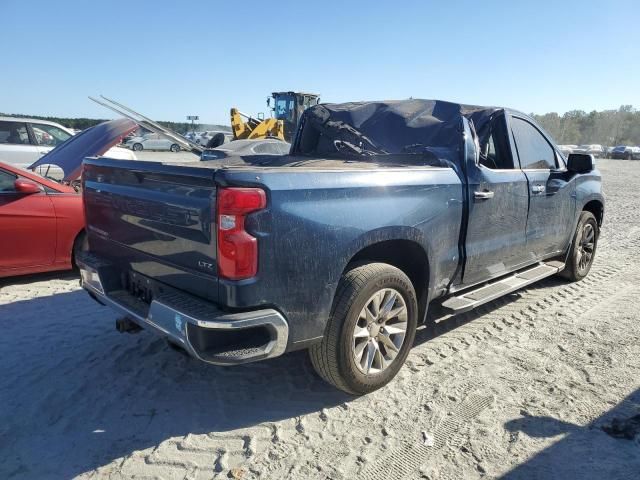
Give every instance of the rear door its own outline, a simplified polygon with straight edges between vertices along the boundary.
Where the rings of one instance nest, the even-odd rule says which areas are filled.
[[[145,140],[143,143],[145,149],[154,150],[158,150],[169,149],[164,145],[168,142],[164,138],[159,135],[154,133],[147,136],[145,136]]]
[[[540,259],[562,252],[568,244],[573,231],[576,205],[575,198],[575,183],[567,180],[565,163],[550,141],[534,123],[527,118],[513,115],[510,120],[513,137],[520,163],[529,183],[530,201],[526,230],[528,255],[532,260]]]
[[[528,184],[526,176],[519,167],[517,157],[513,154],[505,114],[500,114],[492,119],[490,133],[485,144],[480,146],[481,152],[479,162],[466,165],[469,184],[469,211],[465,246],[466,260],[463,278],[463,285],[467,286],[499,276],[520,266],[527,262],[526,239],[526,227],[528,204]]]
[[[0,236],[2,247],[0,251],[0,269],[8,269],[52,264],[55,256],[56,242],[56,216],[52,202],[45,192],[30,194],[19,193],[15,191],[14,185],[17,175],[0,168]]]
[[[9,164],[24,167],[28,166],[37,160],[40,156],[39,148],[32,141],[26,123],[18,121],[0,121],[0,160]]]

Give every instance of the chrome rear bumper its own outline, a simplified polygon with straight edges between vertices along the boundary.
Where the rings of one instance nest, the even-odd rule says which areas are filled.
[[[231,313],[220,311],[212,304],[174,289],[164,289],[170,291],[155,298],[148,304],[122,290],[106,291],[100,271],[100,264],[94,266],[89,257],[78,260],[81,276],[81,284],[97,301],[116,310],[144,328],[148,327],[182,347],[194,357],[208,363],[219,365],[233,365],[251,362],[279,356],[285,352],[288,338],[288,325],[284,317],[275,309],[263,309],[245,312]]]

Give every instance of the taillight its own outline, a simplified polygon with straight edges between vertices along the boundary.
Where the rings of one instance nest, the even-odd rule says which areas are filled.
[[[245,231],[245,219],[247,214],[262,209],[266,207],[266,193],[260,188],[223,188],[218,190],[217,203],[217,221],[218,225],[217,250],[218,273],[220,277],[235,280],[250,278],[257,274],[258,262],[258,240]]]

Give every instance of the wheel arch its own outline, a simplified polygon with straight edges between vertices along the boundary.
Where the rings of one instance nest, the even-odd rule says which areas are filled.
[[[418,323],[424,322],[429,296],[429,285],[431,285],[431,271],[427,245],[414,235],[396,235],[387,237],[378,232],[375,236],[364,242],[357,248],[345,264],[342,275],[355,264],[367,262],[379,262],[391,265],[401,270],[408,276],[412,283],[418,300]]]
[[[595,217],[600,228],[602,226],[604,211],[604,206],[603,202],[598,199],[592,199],[584,204],[581,211],[588,211],[592,213]]]

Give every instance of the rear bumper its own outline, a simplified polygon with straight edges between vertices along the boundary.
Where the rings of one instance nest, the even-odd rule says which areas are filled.
[[[229,314],[218,309],[213,304],[166,286],[162,286],[163,293],[153,297],[149,304],[130,294],[125,290],[108,288],[109,280],[105,278],[109,269],[109,265],[91,255],[84,255],[78,262],[81,274],[81,283],[94,299],[126,316],[143,328],[150,328],[183,348],[194,357],[207,363],[219,365],[233,365],[251,362],[279,356],[286,351],[289,331],[288,324],[283,315],[273,309],[263,309]]]

